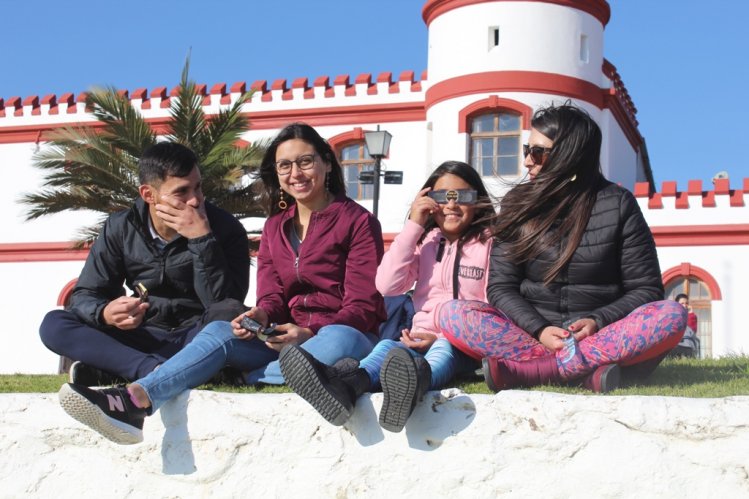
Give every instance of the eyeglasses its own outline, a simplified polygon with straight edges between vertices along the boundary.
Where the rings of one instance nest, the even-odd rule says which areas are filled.
[[[472,189],[461,189],[459,190],[442,190],[430,191],[427,195],[439,204],[447,204],[451,201],[455,201],[457,204],[466,205],[472,205],[477,203],[477,191]]]
[[[275,165],[276,170],[279,175],[287,175],[291,173],[292,165],[296,164],[299,169],[305,171],[313,168],[315,161],[315,154],[309,154],[305,155],[301,155],[292,161],[288,160],[281,160],[276,162]]]
[[[551,148],[548,148],[540,146],[530,146],[527,144],[523,144],[523,157],[525,158],[530,154],[534,164],[542,164],[544,160],[546,155],[550,152]]]

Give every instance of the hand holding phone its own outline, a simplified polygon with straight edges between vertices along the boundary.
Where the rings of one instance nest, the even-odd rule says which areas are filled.
[[[245,329],[253,333],[259,339],[264,342],[270,337],[278,336],[284,334],[283,332],[275,330],[276,323],[272,323],[270,327],[264,328],[261,324],[247,316],[244,316],[240,321],[240,326]]]

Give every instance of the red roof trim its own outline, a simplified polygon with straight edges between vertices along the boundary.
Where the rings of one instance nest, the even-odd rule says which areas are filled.
[[[611,13],[610,8],[607,2],[603,0],[523,0],[527,2],[540,2],[559,5],[576,9],[588,13],[599,21],[604,27],[608,23]],[[425,4],[422,10],[422,17],[426,25],[429,26],[433,20],[445,13],[455,9],[467,6],[484,3],[493,3],[505,1],[513,1],[517,2],[517,0],[428,0]]]
[[[657,247],[665,247],[714,246],[749,245],[749,224],[727,224],[723,225],[695,225],[673,226],[650,226],[652,231]]]
[[[0,262],[6,263],[11,262],[40,262],[63,261],[78,261],[85,260],[88,254],[88,249],[79,250],[71,249],[72,242],[54,242],[50,243],[0,243]]]
[[[295,121],[303,121],[313,126],[340,125],[352,125],[366,123],[421,121],[426,120],[426,112],[421,102],[405,103],[353,106],[318,107],[309,109],[294,109],[273,111],[242,113],[250,119],[253,130],[268,129],[277,129]],[[65,127],[81,127],[100,128],[104,125],[99,122],[69,122],[61,124],[51,124],[0,128],[0,143],[14,143],[35,142],[39,134],[42,133],[42,140],[46,140],[44,134]],[[146,119],[156,133],[165,133],[168,117]]]
[[[649,192],[650,185],[646,182],[639,182],[634,185],[634,196],[640,198],[649,198],[648,208],[653,209],[663,208],[662,197],[676,197],[675,207],[680,209],[689,208],[689,196],[701,196],[701,207],[717,207],[716,196],[728,196],[730,207],[741,207],[745,206],[744,194],[749,193],[749,178],[743,178],[743,189],[730,189],[730,179],[715,179],[714,184],[714,189],[709,191],[702,191],[702,180],[689,180],[687,191],[679,191],[675,181],[664,181],[661,185],[661,193]]]

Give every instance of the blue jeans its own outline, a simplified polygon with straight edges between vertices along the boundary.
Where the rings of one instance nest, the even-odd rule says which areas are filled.
[[[380,381],[380,370],[387,353],[394,348],[402,348],[406,350],[414,357],[424,357],[431,368],[431,376],[430,389],[435,390],[444,387],[456,374],[474,371],[478,366],[477,362],[451,346],[445,338],[438,338],[424,354],[420,353],[405,346],[402,342],[389,339],[385,339],[379,342],[368,356],[361,361],[360,365],[369,375],[373,389],[379,389]]]
[[[308,352],[317,360],[325,364],[332,365],[340,359],[349,357],[361,360],[371,351],[377,341],[377,337],[369,333],[362,333],[352,327],[343,325],[329,325],[320,329],[316,335],[299,346]],[[247,384],[263,383],[268,384],[284,384],[285,380],[282,375],[279,362],[275,360],[266,365],[250,372],[245,378]]]
[[[248,383],[284,384],[277,359],[279,354],[257,339],[242,340],[235,337],[230,322],[217,321],[209,324],[198,334],[192,342],[150,374],[135,382],[145,390],[152,404],[152,411],[156,410],[167,401],[186,390],[201,385],[209,380],[226,365],[250,373],[245,377]],[[322,362],[332,364],[344,357],[363,358],[374,346],[373,335],[366,335],[351,327],[342,325],[330,325],[320,329],[317,334],[300,346]]]

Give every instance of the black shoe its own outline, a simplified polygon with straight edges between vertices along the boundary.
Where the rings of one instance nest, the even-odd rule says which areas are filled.
[[[62,408],[72,417],[87,426],[93,429],[108,439],[119,444],[135,444],[143,441],[142,427],[147,411],[134,405],[126,388],[121,386],[99,390],[92,389],[84,386],[69,383],[63,385],[59,392],[59,398]]]
[[[425,359],[421,357],[414,357],[405,349],[397,347],[389,351],[380,370],[380,377],[383,393],[383,403],[379,418],[380,426],[389,431],[398,433],[403,429],[417,402],[421,400],[429,388],[431,381],[431,368]]]
[[[79,361],[75,361],[71,365],[69,372],[69,382],[75,384],[89,387],[92,386],[109,386],[119,384],[125,384],[129,382],[123,378],[83,363]]]
[[[284,348],[279,357],[279,361],[282,373],[287,384],[300,396],[314,407],[318,412],[322,416],[333,425],[339,426],[343,424],[350,418],[356,401],[358,397],[369,390],[371,382],[365,370],[359,367],[358,361],[348,358],[340,360],[332,367],[318,361],[303,349],[295,345],[291,345]]]

